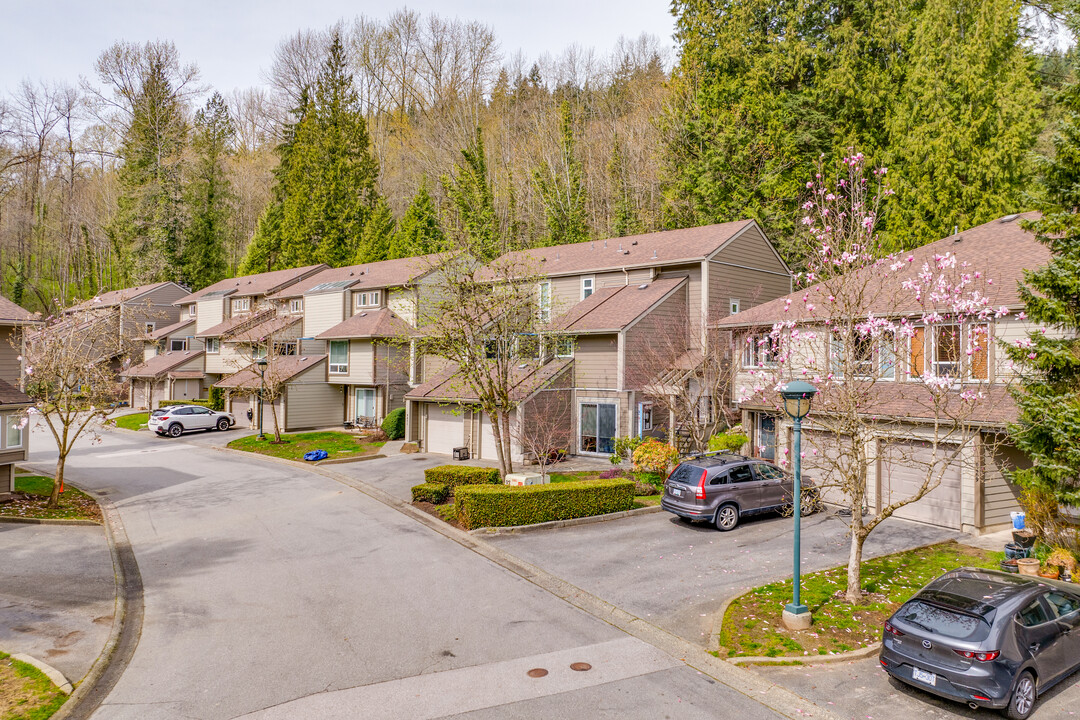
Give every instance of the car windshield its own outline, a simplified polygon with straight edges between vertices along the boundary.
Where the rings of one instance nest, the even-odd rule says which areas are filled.
[[[701,479],[702,467],[696,467],[687,463],[683,463],[674,470],[668,480],[680,483],[694,485]]]
[[[978,640],[985,637],[989,628],[988,623],[982,618],[951,610],[929,603],[913,600],[903,606],[896,616],[901,621],[915,625],[929,632],[950,638],[962,640]]]

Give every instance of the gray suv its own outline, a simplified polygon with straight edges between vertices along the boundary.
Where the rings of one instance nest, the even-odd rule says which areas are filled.
[[[743,516],[766,512],[786,510],[792,506],[793,482],[791,475],[775,465],[766,461],[729,454],[715,454],[694,457],[678,465],[666,480],[661,508],[688,520],[702,520],[712,522],[720,531],[729,531],[735,528]],[[819,507],[818,492],[809,479],[803,476],[802,514],[809,514]]]

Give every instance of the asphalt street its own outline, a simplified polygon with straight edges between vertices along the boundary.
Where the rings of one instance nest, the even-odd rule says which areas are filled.
[[[108,496],[122,517],[145,586],[145,617],[138,645],[120,680],[93,716],[96,720],[174,718],[415,718],[420,717],[611,718],[777,717],[756,698],[720,682],[574,606],[533,583],[368,496],[328,478],[256,458],[240,457],[213,449],[213,434],[180,441],[106,431],[99,445],[82,444],[68,460],[71,480]],[[48,464],[55,456],[45,436],[35,432],[31,462]],[[545,677],[529,678],[525,670],[547,669]],[[589,663],[590,670],[569,671],[570,663]]]

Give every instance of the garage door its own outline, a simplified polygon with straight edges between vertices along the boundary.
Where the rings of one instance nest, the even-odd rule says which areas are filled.
[[[249,420],[247,414],[249,409],[254,413],[254,408],[252,396],[246,395],[231,395],[230,410],[233,414],[236,420],[236,426],[242,428],[253,427],[255,420]]]
[[[428,404],[427,431],[425,443],[425,452],[451,454],[454,447],[464,446],[464,430],[463,413],[452,408],[446,408],[433,404]]]
[[[897,509],[893,516],[956,529],[960,529],[961,479],[961,470],[958,462],[948,463],[953,446],[938,447],[937,456],[929,443],[909,442],[882,442],[880,467],[881,506],[913,496],[929,476],[933,482],[940,478],[940,484],[920,500]]]
[[[803,457],[801,465],[803,475],[815,481],[822,489],[822,498],[826,503],[834,505],[846,505],[845,496],[836,485],[839,481],[834,478],[834,474],[846,474],[851,462],[850,446],[848,442],[838,442],[831,433],[803,430],[801,440]]]
[[[137,378],[132,380],[132,388],[133,392],[131,404],[133,408],[147,408],[147,396],[148,380]]]

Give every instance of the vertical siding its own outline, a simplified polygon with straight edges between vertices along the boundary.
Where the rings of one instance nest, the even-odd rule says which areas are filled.
[[[304,337],[301,341],[299,350],[300,354],[306,356],[311,355],[328,354],[328,346],[327,341]]]
[[[342,322],[345,318],[345,303],[347,294],[343,292],[331,292],[304,296],[303,337],[313,337]]]
[[[617,335],[579,336],[576,340],[574,359],[576,383],[578,387],[614,390],[618,388],[618,348]]]
[[[702,313],[702,268],[701,263],[695,263],[691,265],[664,267],[658,278],[688,277],[687,298],[687,315],[692,333],[696,334],[701,332],[703,318]]]
[[[642,318],[636,324],[625,331],[625,351],[624,388],[639,389],[653,375],[663,368],[651,367],[666,359],[674,361],[677,357],[663,358],[664,347],[671,347],[671,354],[686,348],[690,328],[687,317],[688,286],[684,285],[667,299]]]

